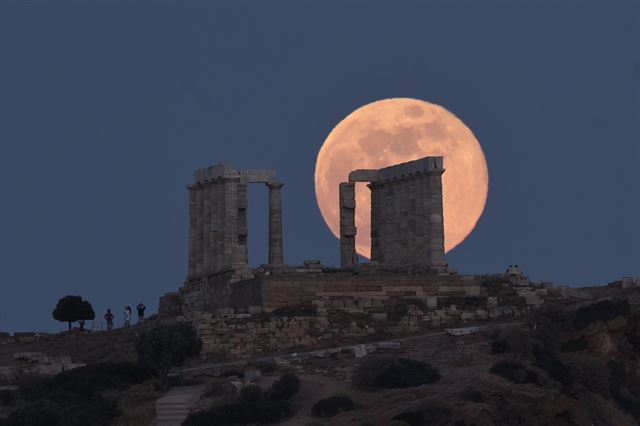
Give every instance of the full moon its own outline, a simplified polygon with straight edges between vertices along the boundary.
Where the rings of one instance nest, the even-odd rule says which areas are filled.
[[[484,209],[488,191],[488,173],[486,161],[481,147],[471,130],[459,119],[445,108],[425,101],[408,98],[393,98],[377,101],[360,107],[338,123],[327,137],[318,154],[315,171],[315,189],[317,201],[323,218],[333,234],[339,238],[339,207],[338,192],[339,182],[347,182],[349,172],[356,169],[376,169],[429,156],[443,156],[445,171],[443,175],[443,200],[445,251],[449,251],[464,241],[474,228]],[[362,256],[370,258],[370,192],[364,183],[357,183],[356,188],[356,250]]]

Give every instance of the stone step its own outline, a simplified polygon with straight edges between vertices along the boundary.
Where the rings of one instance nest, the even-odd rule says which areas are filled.
[[[181,422],[185,420],[187,416],[188,415],[176,416],[178,415],[174,416],[169,416],[163,417],[158,419],[158,422],[177,421],[179,421]]]
[[[156,410],[157,416],[159,417],[163,416],[178,415],[188,414],[190,410],[186,409],[175,409],[173,410]]]
[[[158,416],[163,415],[164,415],[188,413],[189,411],[188,407],[165,408],[162,408],[156,407],[156,412]]]

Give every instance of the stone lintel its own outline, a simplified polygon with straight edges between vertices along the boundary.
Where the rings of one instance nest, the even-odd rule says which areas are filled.
[[[357,182],[370,182],[378,180],[378,170],[374,169],[358,169],[349,173],[348,179],[350,183]]]
[[[416,160],[399,164],[384,168],[378,170],[378,181],[385,181],[389,180],[400,179],[414,175],[437,172],[441,173],[444,172],[442,155],[435,157],[426,157]]]
[[[276,178],[276,174],[275,170],[265,169],[250,169],[240,171],[240,177],[242,183],[270,183],[275,182]]]
[[[197,169],[195,173],[195,179],[196,183],[206,182],[206,181],[215,179],[224,178],[240,178],[240,174],[237,170],[233,169],[230,164],[225,163],[215,165],[203,168]]]
[[[441,173],[444,172],[443,163],[443,157],[438,156],[432,157],[424,157],[420,159],[391,166],[379,169],[358,169],[349,173],[349,182],[371,182],[376,183],[391,180],[400,179],[414,175],[437,172]]]

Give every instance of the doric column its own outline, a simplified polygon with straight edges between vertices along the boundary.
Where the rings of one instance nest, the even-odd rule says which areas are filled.
[[[357,257],[355,247],[356,226],[355,225],[355,183],[348,183],[344,182],[339,184],[340,229],[340,255],[342,267],[349,267],[353,265],[357,262]]]
[[[240,257],[240,262],[244,264],[248,264],[248,235],[247,212],[247,183],[240,183],[238,186],[238,253]]]
[[[214,229],[212,221],[215,210],[212,197],[212,190],[213,184],[208,180],[201,184],[202,210],[202,247],[201,251],[202,261],[202,269],[201,273],[206,274],[211,273],[214,266],[212,243],[212,232]]]
[[[224,178],[224,265],[219,265],[222,267],[233,267],[233,265],[242,263],[242,257],[239,250],[238,243],[239,234],[238,233],[238,190],[239,178]]]
[[[431,170],[427,172],[428,185],[429,189],[430,213],[428,217],[429,224],[430,258],[430,268],[437,271],[442,271],[446,270],[447,264],[445,259],[444,246],[443,202],[442,199],[442,175],[445,169],[439,168],[440,169]]]
[[[371,242],[371,247],[370,260],[373,262],[377,262],[381,263],[381,250],[380,245],[384,235],[383,224],[381,220],[381,210],[382,206],[381,197],[381,187],[372,182],[366,185],[370,189],[371,197],[370,230]]]
[[[282,219],[282,208],[281,189],[284,184],[279,182],[270,182],[266,184],[269,190],[269,236],[268,259],[269,265],[275,266],[279,266],[283,264],[283,242]]]
[[[188,272],[188,278],[192,278],[197,276],[202,273],[202,244],[203,240],[202,227],[202,187],[197,184],[187,186],[189,197],[189,249]]]

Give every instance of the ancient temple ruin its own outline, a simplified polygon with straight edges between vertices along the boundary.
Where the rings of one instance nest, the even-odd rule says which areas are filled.
[[[433,272],[445,272],[447,266],[444,255],[444,237],[442,191],[443,157],[426,157],[417,160],[379,169],[354,170],[348,176],[349,182],[340,183],[340,232],[341,266],[346,267],[352,266],[357,258],[355,250],[355,238],[357,231],[355,224],[355,182],[367,182],[371,192],[371,260],[389,269],[420,269]]]
[[[270,266],[277,267],[283,265],[282,213],[281,192],[283,184],[275,180],[275,170],[236,170],[227,164],[220,164],[214,166],[198,169],[195,174],[195,182],[188,186],[189,196],[189,252],[188,279],[231,270],[242,272],[248,269],[247,185],[251,183],[265,183],[269,191],[269,237],[268,260]]]
[[[330,342],[343,338],[360,338],[379,331],[393,334],[419,331],[425,328],[491,319],[519,317],[528,307],[542,303],[547,291],[543,286],[531,286],[518,268],[510,267],[505,274],[495,276],[458,274],[448,268],[444,256],[444,226],[441,177],[444,171],[442,157],[427,157],[377,170],[353,170],[339,188],[340,226],[340,267],[329,267],[316,260],[297,265],[284,264],[281,195],[283,184],[277,181],[273,170],[236,170],[225,163],[197,170],[194,182],[189,185],[189,257],[187,278],[182,287],[161,297],[158,311],[161,316],[178,318],[193,323],[204,343],[204,353],[246,357],[255,352],[270,352]],[[247,185],[251,183],[265,183],[269,191],[269,263],[256,268],[248,267]],[[357,182],[367,182],[372,197],[371,216],[372,262],[358,264],[355,249],[356,226],[355,221],[355,186]]]
[[[277,181],[273,170],[236,170],[225,163],[197,170],[194,182],[189,185],[189,258],[187,280],[178,292],[167,294],[161,298],[159,313],[170,315],[186,315],[190,312],[215,312],[220,309],[271,311],[283,307],[329,298],[342,301],[348,309],[364,310],[381,309],[398,299],[418,299],[425,302],[436,294],[473,297],[481,293],[479,276],[456,274],[448,270],[444,255],[444,238],[441,177],[444,170],[442,157],[427,157],[377,170],[353,170],[347,180],[339,185],[341,267],[326,267],[318,261],[305,261],[303,266],[285,265],[283,257],[283,239],[281,195],[283,184]],[[265,183],[269,191],[269,262],[257,268],[248,267],[247,185],[251,183]],[[372,194],[371,221],[372,259],[370,263],[358,264],[355,249],[355,182],[367,182]]]

